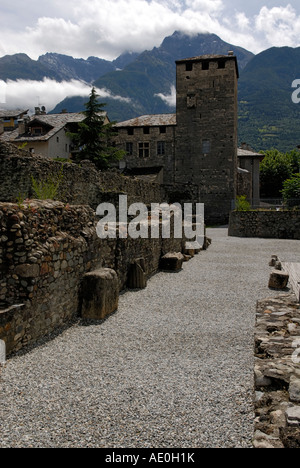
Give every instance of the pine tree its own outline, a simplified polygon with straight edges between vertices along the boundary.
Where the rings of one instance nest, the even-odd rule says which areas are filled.
[[[99,98],[94,87],[93,87],[88,101],[85,105],[85,111],[82,112],[85,116],[84,120],[78,124],[78,129],[76,133],[68,133],[74,144],[79,150],[76,156],[76,163],[87,159],[93,162],[99,170],[103,170],[108,169],[113,161],[119,161],[124,157],[125,153],[124,151],[118,149],[111,144],[111,140],[115,134],[113,128],[114,122],[105,123],[106,114],[103,110],[105,104],[99,102],[98,99]]]

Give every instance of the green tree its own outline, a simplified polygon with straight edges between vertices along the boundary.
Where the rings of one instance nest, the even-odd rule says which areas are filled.
[[[67,134],[71,137],[74,144],[79,150],[75,158],[77,162],[87,159],[93,162],[99,170],[103,170],[108,169],[112,162],[121,160],[124,156],[125,152],[113,146],[111,140],[116,134],[113,129],[114,122],[105,123],[105,113],[103,110],[106,104],[99,103],[98,98],[99,98],[94,87],[93,87],[88,101],[85,105],[85,111],[82,112],[85,116],[84,120],[78,124],[78,128],[77,132]]]
[[[294,174],[293,177],[284,181],[283,186],[282,194],[285,202],[289,207],[298,206],[300,206],[300,174]]]
[[[282,153],[275,149],[273,149],[264,153],[265,156],[261,164],[260,171],[261,187],[261,191],[262,197],[267,198],[281,198],[282,194],[283,185],[284,181],[292,177],[295,167],[293,157],[290,153]]]
[[[295,149],[288,153],[287,154],[288,157],[291,158],[291,162],[292,166],[293,174],[296,174],[300,172],[300,151]]]

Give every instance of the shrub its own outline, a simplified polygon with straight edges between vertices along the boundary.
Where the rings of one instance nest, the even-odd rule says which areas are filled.
[[[251,209],[251,205],[248,201],[246,196],[244,195],[242,196],[238,196],[236,200],[236,211],[250,211]]]
[[[32,187],[37,199],[44,200],[50,199],[55,200],[57,197],[61,183],[63,179],[63,166],[58,174],[49,176],[45,179],[37,180],[31,175],[32,183]]]

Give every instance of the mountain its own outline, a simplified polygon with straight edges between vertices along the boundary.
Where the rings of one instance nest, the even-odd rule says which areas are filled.
[[[59,81],[69,81],[73,79],[91,83],[106,73],[123,68],[136,58],[139,54],[127,52],[123,54],[114,61],[109,61],[95,57],[90,57],[87,59],[77,59],[70,56],[54,53],[48,53],[39,57],[37,61],[33,60],[25,54],[6,55],[0,59],[0,80],[15,80],[19,79],[32,80],[42,80],[46,77]]]
[[[300,48],[291,48],[287,47],[277,48],[273,47],[255,56],[242,71],[239,81],[239,130],[240,140],[249,143],[255,150],[265,150],[274,147],[282,151],[287,151],[293,149],[300,144],[300,104],[292,103],[292,82],[296,79],[300,79],[299,65],[300,61]]]
[[[4,81],[21,79],[28,80],[43,80],[44,77],[48,77],[53,79],[58,80],[58,76],[55,71],[50,70],[49,68],[42,63],[32,60],[28,55],[24,54],[16,54],[11,56],[7,55],[0,58],[0,80]]]
[[[192,37],[176,31],[172,36],[165,38],[161,46],[150,51],[145,51],[120,71],[112,71],[100,77],[93,83],[97,88],[110,90],[113,95],[129,98],[131,102],[123,102],[108,98],[104,98],[109,116],[113,120],[125,120],[143,114],[165,113],[174,111],[174,107],[170,107],[164,100],[157,96],[159,94],[170,95],[172,86],[175,86],[176,76],[176,70],[175,61],[184,58],[207,54],[223,54],[227,55],[229,50],[233,50],[237,56],[240,69],[244,68],[254,55],[249,51],[225,42],[214,34],[199,34]],[[59,112],[66,107],[71,112],[81,111],[87,98],[67,98],[56,106],[53,112]]]

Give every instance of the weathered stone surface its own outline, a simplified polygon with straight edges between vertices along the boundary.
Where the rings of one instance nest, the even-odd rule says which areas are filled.
[[[259,448],[299,447],[300,403],[300,361],[294,357],[300,344],[300,305],[293,294],[281,294],[274,298],[268,298],[258,302],[255,335],[255,384],[256,392],[255,411],[256,417],[255,422],[254,447]]]
[[[288,284],[289,278],[289,274],[283,271],[279,270],[275,270],[271,273],[269,281],[269,288],[277,289],[281,290],[286,288]]]
[[[145,262],[144,258],[139,258],[141,259],[136,259],[130,267],[128,277],[128,288],[133,289],[142,289],[146,288],[147,284],[147,278],[145,270]]]
[[[162,270],[171,271],[178,271],[182,269],[182,265],[184,261],[184,255],[180,253],[172,252],[174,253],[168,253],[161,258],[161,268]]]
[[[286,415],[287,423],[292,426],[300,426],[300,406],[290,406],[286,411]]]
[[[300,211],[293,211],[289,210],[283,211],[272,211],[268,210],[264,211],[260,210],[247,211],[249,212],[232,211],[230,215],[229,228],[229,236],[251,238],[300,239]]]
[[[290,399],[292,402],[296,402],[300,404],[300,376],[296,375],[292,375],[290,381],[289,389]]]
[[[39,265],[35,264],[21,264],[23,265],[18,265],[15,269],[15,274],[22,277],[23,278],[34,278],[38,276],[39,276],[40,270],[40,269]]]
[[[285,448],[300,448],[300,429],[296,428],[286,427],[280,429],[280,437],[283,442]]]
[[[4,341],[2,340],[0,340],[0,365],[1,365],[5,364],[6,360],[6,345]]]
[[[119,295],[119,291],[118,276],[114,270],[108,268],[104,268],[85,274],[82,283],[82,305],[81,314],[82,318],[99,320],[103,319],[108,315],[116,311],[118,307]]]

